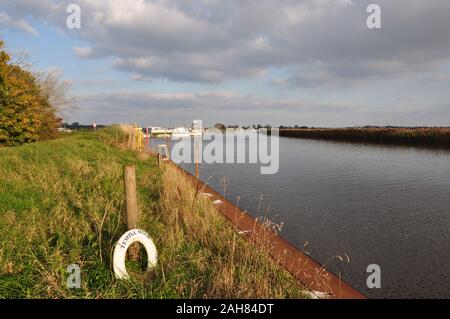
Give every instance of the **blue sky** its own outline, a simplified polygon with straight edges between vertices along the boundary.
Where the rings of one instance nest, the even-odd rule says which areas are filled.
[[[218,122],[246,125],[255,123],[322,126],[387,125],[450,125],[450,21],[450,2],[442,0],[418,1],[378,1],[382,10],[382,29],[370,30],[366,25],[368,1],[311,0],[297,1],[256,0],[242,1],[173,0],[159,1],[132,0],[124,2],[101,0],[96,2],[78,1],[81,11],[81,29],[68,29],[66,25],[68,1],[38,0],[0,1],[0,33],[11,53],[28,52],[35,71],[61,70],[64,78],[72,83],[71,94],[77,98],[76,108],[63,116],[67,122],[102,123],[137,122],[143,125],[183,125],[194,119],[203,119],[207,126]]]

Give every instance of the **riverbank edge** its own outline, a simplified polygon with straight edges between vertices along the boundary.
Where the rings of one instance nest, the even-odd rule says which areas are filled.
[[[250,241],[254,241],[263,234],[267,239],[271,248],[269,255],[283,268],[293,275],[304,287],[318,298],[335,299],[366,299],[368,298],[342,279],[326,269],[326,267],[305,254],[292,244],[276,233],[263,226],[259,220],[252,217],[245,211],[235,205],[215,190],[173,162],[168,160],[163,160],[161,165],[170,165],[178,170],[195,188],[200,190],[213,204],[218,213],[225,217],[237,229],[240,236]],[[159,155],[146,149],[146,153],[156,157]]]
[[[0,294],[3,298],[46,299],[94,298],[99,299],[159,298],[206,299],[269,299],[288,298],[309,299],[310,295],[298,281],[269,257],[265,251],[240,237],[224,217],[217,213],[212,204],[205,198],[175,169],[160,167],[155,159],[127,147],[127,140],[120,130],[108,128],[92,132],[79,132],[49,141],[2,149],[2,165],[0,183],[0,200],[0,229],[4,230],[0,252]],[[126,231],[124,199],[123,168],[129,165],[135,165],[139,211],[138,227],[150,234],[158,250],[158,265],[152,271],[144,272],[145,260],[126,263],[131,277],[129,281],[116,280],[112,271],[112,253],[118,238]],[[66,265],[78,265],[80,269],[80,288],[74,289],[68,287]]]

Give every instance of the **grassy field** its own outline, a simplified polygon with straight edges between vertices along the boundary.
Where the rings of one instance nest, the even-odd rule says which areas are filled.
[[[125,148],[126,138],[120,130],[113,129],[73,134],[52,141],[30,144],[12,148],[0,148],[0,297],[7,298],[247,298],[303,298],[302,288],[292,276],[277,266],[267,255],[265,251],[240,238],[226,220],[215,211],[211,204],[192,187],[177,170],[168,166],[161,171],[154,159]],[[158,264],[154,271],[145,274],[139,270],[146,268],[143,262],[126,264],[133,279],[129,281],[116,281],[112,272],[111,259],[113,245],[125,231],[125,210],[122,169],[125,164],[136,164],[140,218],[139,226],[151,235],[158,249],[159,257]],[[73,263],[81,265],[81,289],[66,288],[66,267]]]
[[[280,129],[280,136],[289,137],[304,138],[321,139],[368,143],[389,144],[409,145],[418,146],[428,146],[446,148],[450,148],[450,128],[339,128],[335,129]]]

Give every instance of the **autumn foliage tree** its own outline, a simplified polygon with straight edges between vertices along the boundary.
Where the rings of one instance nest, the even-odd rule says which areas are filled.
[[[55,137],[61,120],[57,117],[57,109],[52,103],[51,99],[54,94],[45,87],[45,81],[41,83],[38,77],[29,71],[16,64],[11,63],[9,54],[3,50],[4,43],[0,40],[0,145],[15,145],[42,140],[49,139]]]

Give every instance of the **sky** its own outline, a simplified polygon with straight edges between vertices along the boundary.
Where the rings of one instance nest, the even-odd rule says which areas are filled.
[[[7,50],[14,55],[26,52],[36,71],[58,70],[72,85],[71,94],[77,99],[73,109],[63,115],[65,122],[93,123],[137,123],[141,125],[164,126],[189,125],[193,119],[201,119],[206,126],[219,122],[242,125],[260,124],[335,127],[375,125],[426,126],[450,126],[450,1],[446,0],[225,0],[58,0],[0,0],[0,37],[5,41]],[[381,7],[381,29],[369,29],[366,22],[369,15],[366,10],[372,2]],[[67,28],[67,6],[72,3],[79,5],[81,12],[81,28]]]

